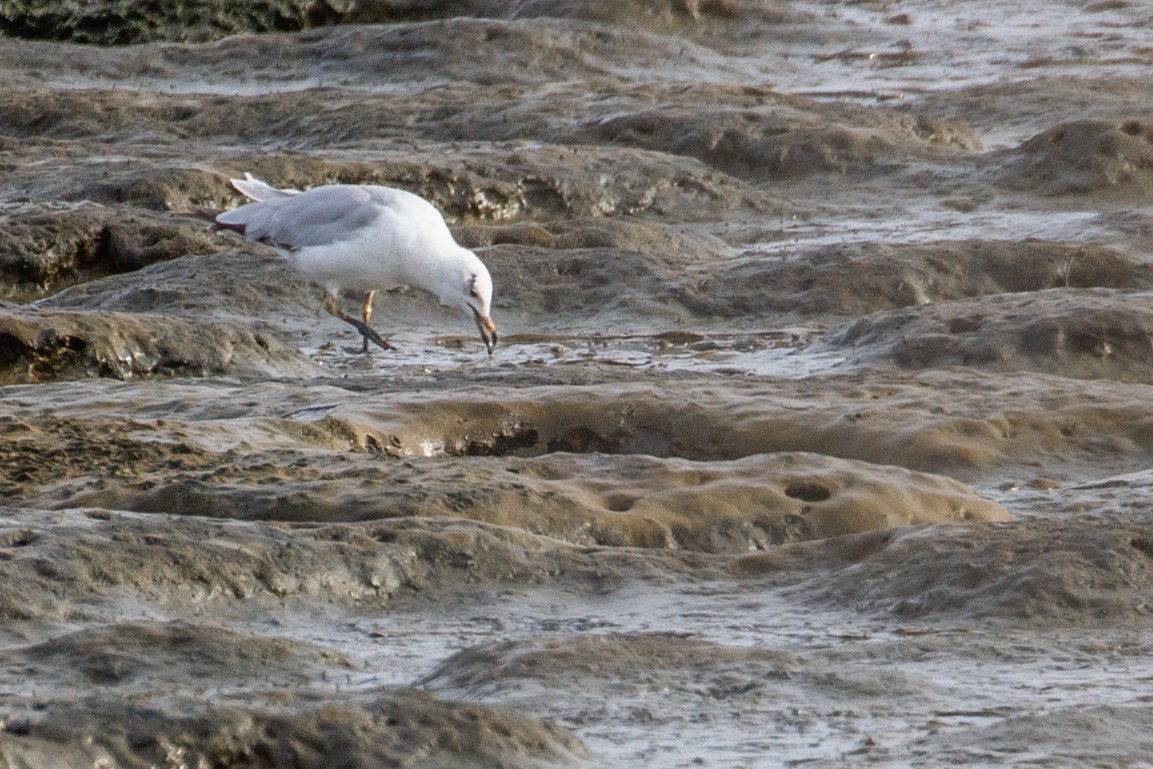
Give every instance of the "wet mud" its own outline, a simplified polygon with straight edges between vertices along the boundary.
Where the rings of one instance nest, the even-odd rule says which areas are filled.
[[[7,766],[155,766],[348,767],[1140,765],[1148,761],[1153,454],[1152,104],[1147,94],[1147,13],[1139,3],[995,3],[491,2],[181,4],[51,3],[0,10],[0,669],[0,762]],[[209,228],[203,214],[242,202],[227,180],[247,171],[283,188],[338,182],[394,185],[428,197],[492,270],[501,346],[489,358],[466,319],[408,288],[378,296],[373,325],[399,349],[362,356],[357,335],[323,311],[322,291],[264,246]]]

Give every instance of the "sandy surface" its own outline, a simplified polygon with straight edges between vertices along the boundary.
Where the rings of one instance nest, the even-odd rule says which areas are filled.
[[[252,10],[196,2],[126,18],[112,3],[0,10],[0,437],[0,765],[48,767],[1033,766],[1144,766],[1152,752],[1150,600],[1153,595],[1153,271],[1153,107],[1147,91],[1149,11],[1137,2],[950,3],[586,2],[323,3],[283,0]],[[340,181],[392,184],[429,197],[492,269],[501,345],[490,359],[465,319],[412,290],[380,296],[373,324],[400,349],[361,357],[356,336],[322,311],[321,291],[267,249],[209,229],[190,211],[240,203],[227,178],[247,171],[286,188]]]

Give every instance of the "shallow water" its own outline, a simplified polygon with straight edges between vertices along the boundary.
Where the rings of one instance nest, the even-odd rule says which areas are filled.
[[[574,367],[598,370],[607,367],[626,367],[647,373],[678,372],[781,378],[800,378],[832,370],[846,361],[843,355],[805,350],[807,344],[825,329],[799,328],[737,334],[685,332],[668,332],[656,335],[622,335],[594,334],[582,337],[513,335],[502,337],[499,355],[488,359],[478,358],[472,338],[447,337],[424,342],[418,355],[393,356],[374,352],[365,360],[358,347],[330,344],[304,352],[332,372],[370,370],[414,380],[451,371],[459,373],[488,368],[513,369],[528,367]],[[422,341],[407,337],[406,350]]]
[[[810,222],[788,226],[781,231],[779,240],[747,244],[745,248],[755,253],[775,254],[788,253],[790,248],[862,243],[927,243],[954,240],[1039,238],[1074,243],[1108,242],[1113,235],[1111,227],[1100,222],[1097,211],[978,211],[961,214],[949,211],[909,209],[903,212],[896,222],[888,217],[872,220],[838,220],[833,224]]]

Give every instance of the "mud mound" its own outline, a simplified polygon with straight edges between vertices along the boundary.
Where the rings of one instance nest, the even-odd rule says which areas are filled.
[[[794,588],[797,595],[900,617],[936,621],[965,618],[995,619],[1025,626],[1071,625],[1100,626],[1144,619],[1153,582],[1153,529],[1148,525],[1100,526],[1096,521],[1033,521],[987,526],[932,527],[861,535],[818,543],[791,545],[765,555],[750,556],[735,562],[732,568],[741,575],[776,574],[799,568],[819,568],[819,576]]]
[[[828,246],[794,252],[744,254],[733,266],[712,270],[709,276],[696,282],[687,281],[670,292],[677,300],[698,314],[725,318],[753,317],[785,312],[809,316],[859,316],[900,307],[1002,293],[1037,291],[1059,287],[1153,288],[1153,269],[1105,247],[1030,240],[1021,242],[972,240],[917,244],[862,243]]]
[[[814,539],[914,523],[1009,519],[1007,511],[952,480],[897,468],[802,454],[756,456],[729,463],[701,463],[634,456],[575,456],[556,454],[530,460],[474,463],[469,469],[434,461],[395,467],[360,461],[345,470],[310,468],[277,473],[277,484],[245,482],[236,465],[207,475],[198,469],[186,474],[168,468],[162,485],[151,472],[133,481],[103,480],[98,489],[76,492],[61,503],[66,507],[97,506],[139,511],[243,519],[332,522],[401,517],[461,517],[540,533],[576,544],[681,549],[706,552],[742,552],[784,542]]]
[[[576,317],[583,323],[594,317],[606,319],[611,317],[634,318],[640,316],[658,317],[675,312],[676,306],[666,298],[674,267],[665,255],[604,248],[574,249],[548,249],[502,246],[485,252],[485,258],[500,286],[497,305],[505,304],[516,312],[555,318]],[[622,292],[620,287],[625,284],[637,287],[637,291]]]
[[[998,158],[997,182],[1010,188],[1038,191],[1048,195],[1081,195],[1094,193],[1114,197],[1146,199],[1153,190],[1153,123],[1146,120],[1111,121],[1107,120],[1084,120],[1058,124]]]
[[[26,299],[50,294],[67,285],[92,280],[104,276],[137,270],[149,264],[191,254],[212,253],[221,250],[222,245],[196,224],[159,218],[151,215],[93,206],[53,210],[45,206],[26,206],[21,209],[0,214],[0,278],[10,296]]]
[[[726,255],[732,250],[716,238],[650,221],[633,218],[607,218],[582,219],[488,225],[463,225],[456,228],[455,235],[460,244],[472,249],[503,245],[514,245],[563,250],[608,249],[619,251],[661,255],[667,257],[704,259]],[[513,289],[524,288],[514,284]]]
[[[1147,307],[1149,294],[1098,289],[1081,291],[1057,290],[991,297],[981,301],[958,301],[888,312],[858,320],[827,334],[819,343],[831,349],[843,350],[859,363],[883,363],[909,368],[961,365],[1004,371],[1029,370],[1081,378],[1147,382],[1153,379],[1153,314]]]
[[[303,276],[271,249],[246,243],[237,236],[217,234],[213,236],[224,251],[217,254],[189,256],[152,265],[137,272],[115,276],[71,287],[37,302],[36,307],[57,310],[93,311],[173,316],[196,322],[214,318],[245,320],[273,316],[279,319],[305,317],[313,320],[324,312],[321,305],[323,289]]]
[[[619,144],[692,157],[736,177],[757,180],[795,180],[822,173],[844,175],[882,172],[902,166],[912,157],[925,153],[932,147],[951,146],[971,151],[980,149],[980,143],[972,129],[958,123],[947,123],[895,113],[821,108],[812,103],[803,111],[789,105],[740,110],[709,110],[663,107],[605,118],[586,129],[588,142]]]
[[[215,322],[192,323],[172,317],[23,309],[0,311],[0,381],[8,383],[32,382],[99,377],[126,379],[145,377],[206,376],[226,374],[300,376],[318,372],[312,363],[291,348],[240,325]]]
[[[663,671],[711,673],[721,679],[728,668],[738,668],[751,675],[786,677],[797,662],[791,655],[767,649],[748,649],[729,647],[703,640],[670,634],[612,634],[603,635],[549,636],[523,641],[498,642],[469,648],[450,657],[420,683],[434,692],[469,690],[474,696],[485,687],[506,685],[518,679],[537,679],[553,685],[568,683],[578,685],[590,677],[603,678],[618,682],[642,678],[651,686]]]
[[[692,702],[702,717],[712,709],[740,705],[754,708],[768,701],[792,700],[799,678],[805,677],[803,662],[792,655],[770,649],[729,646],[672,633],[548,635],[524,640],[478,644],[452,656],[420,682],[421,686],[446,697],[511,701],[530,709],[540,700],[563,702],[566,719],[585,725],[610,721],[620,711],[636,719],[657,721],[652,694],[659,692],[661,703],[675,698]],[[759,723],[775,723],[774,714],[761,712]]]
[[[532,707],[539,699],[563,697],[568,718],[580,722],[607,720],[606,709],[621,709],[638,719],[663,722],[650,707],[673,698],[690,701],[703,720],[712,710],[736,706],[758,709],[757,722],[785,729],[796,726],[800,719],[778,707],[781,702],[822,702],[822,707],[842,708],[849,700],[859,705],[871,700],[878,704],[909,696],[925,696],[928,683],[890,668],[851,671],[762,646],[725,645],[677,633],[612,633],[542,635],[536,638],[479,644],[453,655],[421,681],[421,685],[446,697],[498,699]],[[604,687],[614,694],[605,702]]]
[[[99,765],[117,769],[142,766],[172,766],[174,759],[188,766],[241,766],[263,769],[291,766],[303,769],[329,769],[338,755],[341,767],[405,766],[420,769],[504,769],[571,764],[575,758],[588,756],[581,742],[567,730],[491,707],[444,702],[418,691],[400,689],[363,703],[349,703],[349,698],[280,708],[189,704],[178,714],[102,695],[87,697],[77,702],[40,702],[34,718],[9,720],[7,731],[0,733],[0,757],[11,765],[62,766]]]
[[[709,49],[682,38],[667,37],[634,27],[620,27],[549,17],[504,20],[455,17],[442,21],[384,27],[368,25],[306,32],[299,35],[299,52],[304,59],[329,60],[332,49],[343,49],[352,53],[346,62],[336,62],[334,72],[386,73],[388,79],[409,84],[457,82],[483,85],[500,84],[551,83],[574,80],[632,80],[642,72],[659,70],[663,79],[672,71],[674,79],[687,80],[728,68],[721,58]],[[412,56],[414,50],[422,51],[422,56]]]
[[[353,3],[329,2],[325,0],[261,0],[248,4],[230,4],[209,0],[194,0],[173,4],[155,0],[127,4],[104,0],[79,4],[50,0],[33,4],[10,4],[0,11],[0,31],[9,36],[93,44],[120,45],[160,40],[189,42],[209,40],[235,34],[296,30],[343,21]]]
[[[669,572],[720,573],[704,556],[656,551],[614,553],[571,547],[551,538],[516,529],[454,519],[402,519],[350,525],[241,523],[174,516],[142,516],[95,510],[46,511],[27,508],[3,508],[5,524],[0,534],[0,617],[39,625],[112,616],[119,623],[128,607],[147,601],[180,615],[200,617],[243,604],[253,611],[296,605],[362,606],[372,612],[397,599],[472,584],[552,584],[583,592],[621,583],[622,579]],[[203,653],[227,661],[233,657],[227,648]],[[272,654],[275,650],[256,643],[250,654]],[[147,644],[151,635],[145,630],[143,639],[127,644]]]
[[[189,681],[227,675],[235,688],[244,685],[259,687],[299,685],[320,676],[327,670],[348,669],[352,663],[341,654],[282,639],[244,635],[225,627],[184,623],[152,623],[138,622],[88,628],[21,649],[7,649],[5,655],[12,665],[19,661],[35,666],[26,672],[44,683],[47,676],[55,674],[63,678],[56,684],[78,689],[97,686],[145,687],[176,686]]]
[[[928,90],[913,98],[917,112],[941,116],[958,115],[980,132],[987,146],[996,148],[989,158],[1000,162],[1017,148],[1053,127],[1071,121],[1070,104],[1092,104],[1092,118],[1113,120],[1118,125],[1148,113],[1149,105],[1140,98],[1140,73],[1082,73],[1070,78],[1064,64],[1053,59],[1056,69],[1045,72],[1035,70],[1029,78],[966,84],[947,90]]]
[[[1025,753],[1034,756],[1055,769],[1079,769],[1087,765],[1119,766],[1140,765],[1153,751],[1153,741],[1148,736],[1153,728],[1153,708],[1138,704],[1119,705],[1083,705],[1067,708],[1047,708],[1043,714],[1008,717],[984,726],[973,725],[945,734],[937,734],[916,739],[909,747],[911,756],[931,755],[944,764],[960,765],[996,761],[1010,762]]]

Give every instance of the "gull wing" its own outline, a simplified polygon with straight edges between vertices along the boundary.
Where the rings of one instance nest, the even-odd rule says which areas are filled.
[[[294,250],[312,246],[329,245],[354,237],[360,229],[369,225],[382,214],[382,200],[365,188],[351,185],[332,185],[293,194],[272,196],[223,213],[215,219],[221,225],[235,228],[242,225],[247,239],[267,242]]]

